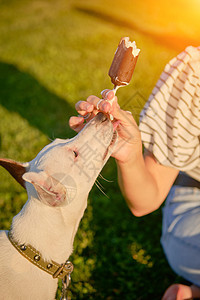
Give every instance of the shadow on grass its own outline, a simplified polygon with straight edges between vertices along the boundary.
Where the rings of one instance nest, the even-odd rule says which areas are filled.
[[[0,65],[0,104],[10,111],[15,112],[28,121],[30,125],[37,128],[51,139],[57,137],[64,138],[72,136],[72,130],[67,126],[62,126],[67,124],[69,118],[75,111],[65,100],[50,92],[44,87],[32,76],[19,70],[16,66],[1,62]]]

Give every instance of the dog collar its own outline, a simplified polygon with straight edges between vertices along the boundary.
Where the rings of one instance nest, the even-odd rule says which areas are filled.
[[[53,261],[45,261],[42,257],[41,255],[35,248],[28,244],[18,244],[14,239],[10,230],[9,232],[8,230],[8,237],[11,243],[21,255],[22,255],[28,260],[36,266],[49,274],[54,278],[64,279],[66,275],[67,276],[68,276],[72,273],[73,269],[73,264],[69,261],[67,261],[63,264],[59,264]]]

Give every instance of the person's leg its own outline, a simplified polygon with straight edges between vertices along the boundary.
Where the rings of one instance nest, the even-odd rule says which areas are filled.
[[[200,220],[200,190],[195,188],[177,187],[173,187],[166,202],[166,205],[163,210],[163,232],[161,240],[162,245],[168,261],[172,269],[178,274],[193,284],[192,286],[187,286],[179,284],[174,284],[167,289],[163,297],[163,300],[171,300],[175,299],[184,300],[182,299],[200,298]]]

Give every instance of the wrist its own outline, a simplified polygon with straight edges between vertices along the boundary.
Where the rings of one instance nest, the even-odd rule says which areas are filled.
[[[120,155],[116,155],[114,156],[116,161],[117,165],[122,166],[124,166],[136,163],[142,160],[143,160],[143,154],[142,147],[142,143],[140,143],[140,144],[136,146],[137,145],[130,145],[129,149],[125,149],[127,150],[123,152],[125,153],[120,153]]]
[[[123,159],[119,159],[115,158],[118,168],[122,170],[124,169],[128,170],[129,169],[133,169],[133,168],[137,170],[138,168],[143,167],[144,167],[144,160],[142,150],[140,151],[131,153],[131,155],[127,156]]]

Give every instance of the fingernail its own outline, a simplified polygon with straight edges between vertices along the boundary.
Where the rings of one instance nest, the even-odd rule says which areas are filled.
[[[104,111],[104,112],[108,113],[109,112],[109,108],[108,103],[104,103],[102,107],[102,108]]]
[[[87,103],[86,104],[86,109],[90,108],[91,106],[91,104]]]
[[[107,111],[107,104],[105,104],[107,103],[103,104],[102,108],[106,113]]]
[[[111,96],[111,94],[112,90],[110,90],[105,94],[105,98],[110,100],[114,99],[115,95],[113,95]],[[107,96],[109,96],[110,94],[110,97]]]
[[[101,90],[101,95],[103,95],[103,94],[106,90],[105,88],[102,92]]]
[[[107,99],[107,96],[110,92],[111,91],[107,91],[105,95]]]

